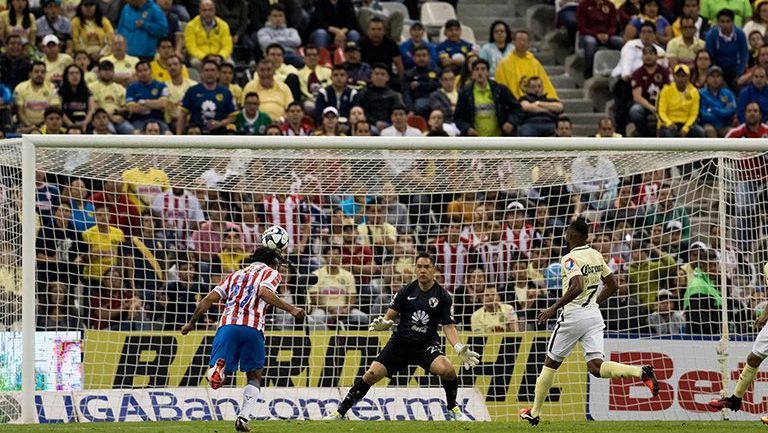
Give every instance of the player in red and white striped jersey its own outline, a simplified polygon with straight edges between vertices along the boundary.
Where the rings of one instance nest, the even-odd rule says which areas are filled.
[[[283,227],[289,235],[290,242],[286,252],[289,253],[302,253],[304,248],[308,241],[311,226],[309,222],[309,210],[305,202],[297,195],[279,195],[275,194],[264,198],[264,212],[266,216],[266,226],[275,225]]]
[[[527,257],[529,253],[534,236],[534,232],[532,226],[526,222],[525,206],[519,201],[514,201],[507,206],[505,217],[505,225],[503,237],[503,242],[511,245],[518,251]]]
[[[235,424],[236,431],[250,432],[248,422],[259,399],[260,393],[260,383],[266,358],[265,343],[263,332],[268,304],[286,311],[299,321],[305,317],[304,310],[282,300],[276,293],[281,277],[277,268],[283,261],[279,250],[273,250],[266,247],[258,247],[253,255],[253,263],[247,267],[232,273],[214,288],[204,299],[199,302],[191,319],[180,329],[183,336],[194,329],[197,322],[213,304],[223,301],[225,305],[213,343],[207,377],[213,390],[221,387],[226,375],[234,374],[237,368],[246,373],[248,382],[244,390],[243,402]]]
[[[505,287],[508,283],[512,281],[512,263],[517,256],[516,246],[510,242],[505,241],[503,238],[504,233],[500,223],[494,222],[489,225],[489,237],[488,242],[484,242],[472,250],[475,256],[475,262],[482,267],[486,276],[487,283],[500,288]]]
[[[198,200],[196,196],[190,191],[180,188],[173,187],[170,191],[165,191],[157,195],[152,204],[152,212],[163,219],[164,227],[176,230],[176,239],[182,242],[186,242],[193,231],[206,220]]]
[[[443,287],[449,291],[452,292],[463,284],[466,273],[470,260],[470,252],[469,248],[461,239],[462,226],[460,222],[451,222],[447,227],[446,233],[438,238],[434,245],[435,254],[434,255],[436,266],[442,273],[444,281]]]

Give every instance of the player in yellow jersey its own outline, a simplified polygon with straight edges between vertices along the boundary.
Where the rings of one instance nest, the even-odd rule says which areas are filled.
[[[765,326],[768,321],[768,306],[767,304],[762,314],[755,323],[755,329],[761,329],[753,344],[751,352],[747,357],[746,362],[732,395],[718,400],[713,400],[708,403],[710,407],[720,410],[726,408],[737,412],[741,407],[743,397],[747,390],[753,383],[757,374],[759,366],[768,355],[768,326]],[[768,285],[768,263],[765,264],[764,271],[765,280]],[[768,417],[763,416],[761,420],[763,424],[768,424]]]
[[[642,380],[654,396],[658,395],[659,386],[651,366],[632,366],[604,360],[603,332],[605,325],[598,305],[610,297],[619,289],[615,279],[600,253],[587,245],[589,230],[587,223],[581,218],[570,224],[564,236],[570,252],[561,258],[562,272],[562,288],[563,296],[552,306],[540,312],[538,319],[539,323],[544,323],[556,314],[559,309],[563,308],[548,344],[544,366],[536,382],[533,408],[520,409],[520,417],[535,426],[539,423],[542,405],[552,385],[556,371],[578,342],[582,344],[589,373],[599,378],[613,378],[634,377]],[[601,280],[606,287],[597,294]]]

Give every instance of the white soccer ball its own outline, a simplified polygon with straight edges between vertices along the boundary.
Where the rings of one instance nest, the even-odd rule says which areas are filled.
[[[272,250],[277,250],[282,251],[289,245],[289,236],[285,229],[279,226],[273,226],[265,230],[262,236],[262,245]]]

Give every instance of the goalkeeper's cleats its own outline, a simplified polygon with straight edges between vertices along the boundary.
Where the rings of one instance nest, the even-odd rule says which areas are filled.
[[[522,408],[524,409],[520,409],[519,414],[520,418],[529,422],[532,426],[536,426],[538,425],[540,420],[539,416],[533,416],[531,412],[533,410],[530,408]]]
[[[207,377],[209,381],[211,388],[215,390],[221,387],[224,379],[224,375],[225,359],[219,358],[216,362],[215,366],[211,367],[208,371]],[[246,431],[251,431],[249,430],[243,430]],[[247,426],[247,420],[246,423]]]
[[[768,425],[768,416],[764,416],[760,418],[760,420],[762,423],[763,424]]]
[[[451,409],[448,410],[446,414],[446,420],[451,421],[470,421],[470,420],[466,415],[462,413],[458,406],[456,406]]]
[[[246,418],[241,416],[238,416],[235,422],[235,430],[239,432],[249,432],[252,430],[251,429]]]
[[[642,374],[641,379],[643,382],[649,389],[655,398],[659,393],[659,386],[658,381],[654,374],[652,366],[643,366],[642,369]]]
[[[345,416],[338,412],[338,410],[334,410],[334,411],[326,415],[323,419],[324,420],[329,421],[344,420]]]
[[[742,399],[735,396],[730,396],[716,400],[712,400],[708,403],[708,407],[719,410],[725,409],[729,409],[733,411],[737,411],[741,409]]]

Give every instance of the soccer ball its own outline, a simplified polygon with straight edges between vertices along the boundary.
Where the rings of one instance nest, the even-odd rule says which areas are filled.
[[[273,226],[265,230],[262,236],[262,245],[272,250],[277,250],[282,251],[289,245],[289,236],[285,229],[279,226]]]

